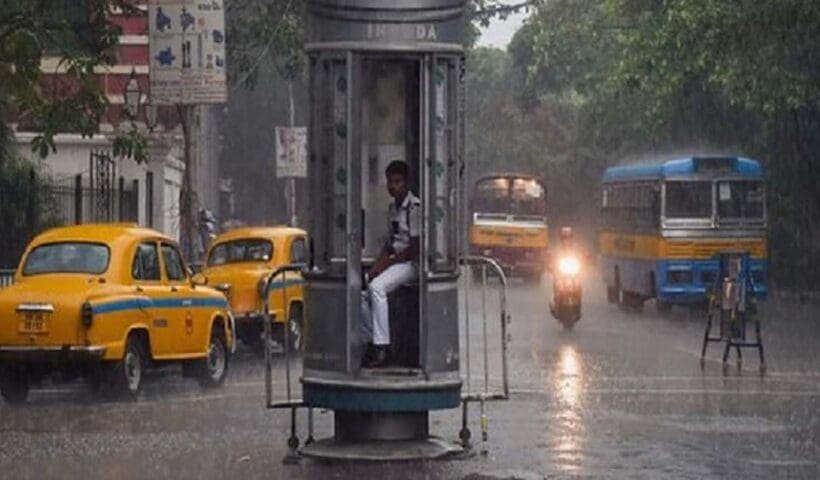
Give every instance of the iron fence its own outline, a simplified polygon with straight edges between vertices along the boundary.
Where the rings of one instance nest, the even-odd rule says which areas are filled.
[[[121,177],[117,189],[111,194],[100,189],[83,186],[78,178],[73,185],[45,184],[42,188],[42,192],[45,209],[50,216],[61,223],[68,224],[118,222],[137,222],[139,209],[138,194],[138,185],[135,180],[129,187]]]

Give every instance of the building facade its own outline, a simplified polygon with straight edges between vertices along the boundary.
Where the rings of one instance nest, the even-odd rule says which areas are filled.
[[[116,65],[98,68],[95,73],[110,105],[99,127],[100,133],[90,138],[75,134],[60,134],[55,137],[56,151],[41,162],[48,183],[56,214],[63,223],[113,222],[127,221],[154,228],[178,238],[180,229],[179,200],[184,173],[182,128],[175,106],[158,106],[155,124],[149,130],[145,106],[150,101],[149,80],[150,70],[147,1],[138,4],[139,13],[130,15],[117,10],[109,20],[121,28]],[[216,209],[219,197],[217,171],[219,138],[214,117],[221,107],[197,107],[192,124],[192,177],[197,208]],[[119,131],[128,131],[134,125],[149,139],[150,161],[138,165],[133,159],[113,157],[113,140]],[[124,91],[127,83],[133,75],[142,94],[141,105],[133,119],[126,114]],[[31,148],[31,141],[37,134],[15,123],[15,141],[20,155],[40,162]],[[67,74],[59,58],[45,57],[41,63],[43,79],[46,83]]]

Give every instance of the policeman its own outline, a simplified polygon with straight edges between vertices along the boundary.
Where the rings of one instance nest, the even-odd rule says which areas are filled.
[[[388,295],[399,287],[417,276],[417,264],[420,242],[421,202],[409,189],[409,167],[404,161],[392,161],[385,171],[388,191],[393,199],[389,207],[389,239],[367,274],[368,287],[363,304],[363,334],[370,343],[363,362],[363,366],[372,368],[388,365],[389,358],[390,337]]]

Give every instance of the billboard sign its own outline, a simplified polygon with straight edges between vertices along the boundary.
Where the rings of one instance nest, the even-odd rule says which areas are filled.
[[[279,178],[307,178],[307,127],[275,127],[276,147],[276,176]]]
[[[227,99],[224,0],[149,0],[150,87],[152,104],[191,104],[224,103]]]

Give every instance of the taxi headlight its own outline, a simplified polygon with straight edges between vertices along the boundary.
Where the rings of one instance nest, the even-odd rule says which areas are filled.
[[[580,262],[577,258],[573,257],[564,257],[559,260],[558,267],[559,272],[563,275],[574,276],[579,274],[581,267]]]
[[[86,302],[82,305],[81,312],[81,318],[83,325],[87,328],[91,326],[93,322],[93,310],[91,304]]]

